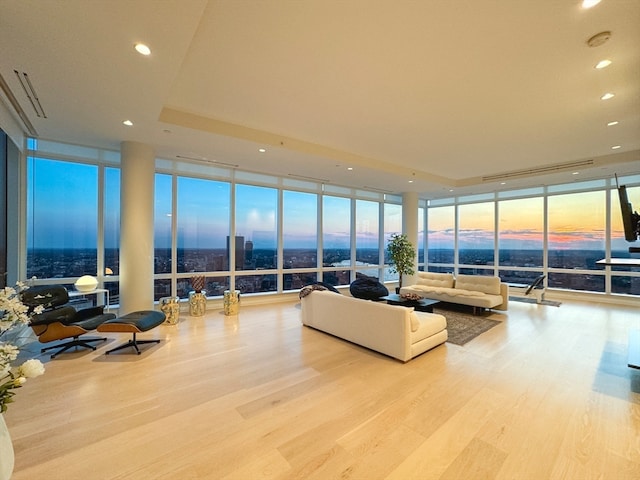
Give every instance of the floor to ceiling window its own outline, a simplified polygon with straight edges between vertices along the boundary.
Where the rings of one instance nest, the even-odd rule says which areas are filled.
[[[479,203],[465,204],[459,206],[458,235],[458,261],[460,265],[460,273],[484,275],[493,275],[493,268],[485,268],[494,266],[495,250],[494,246],[495,240],[494,216],[495,212],[494,202],[483,202]]]
[[[176,180],[176,205],[175,209],[176,251],[177,295],[181,298],[186,298],[192,289],[191,278],[206,272],[228,272],[230,253],[227,247],[230,233],[230,184],[226,182],[180,176]],[[208,295],[222,295],[224,291],[229,288],[229,275],[214,275],[209,273],[205,278],[205,290]],[[162,230],[171,235],[172,230],[171,217],[166,214],[171,211],[170,204],[165,206],[167,212],[157,212],[154,224],[164,224]],[[170,202],[172,189],[162,193]],[[167,247],[171,248],[173,242],[169,242]]]
[[[229,241],[235,245],[230,251],[234,253],[234,258],[235,271],[243,271],[270,270],[271,273],[257,273],[249,275],[236,276],[235,288],[247,293],[270,292],[278,290],[277,276],[278,256],[277,212],[278,194],[278,189],[240,184],[236,186],[235,205],[235,237]]]
[[[540,274],[544,265],[544,199],[540,197],[503,200],[498,202],[498,217],[499,225],[498,238],[499,250],[498,255],[499,275],[505,281],[517,284],[529,284]]]
[[[402,233],[402,208],[400,204],[384,203],[384,263],[385,267],[384,272],[384,281],[398,281],[398,273],[394,271],[393,273],[391,272],[389,255],[388,254],[387,247],[392,235]]]
[[[156,164],[154,206],[154,299],[176,295],[183,299],[188,297],[194,276],[204,275],[207,296],[221,296],[226,289],[237,288],[245,294],[289,291],[319,280],[336,285],[348,285],[358,272],[377,276],[381,270],[381,217],[392,227],[399,227],[400,205],[384,200],[386,195],[329,186],[334,194],[324,192],[327,186],[207,166],[157,159]],[[110,288],[112,300],[118,300],[119,264],[120,173],[118,153],[47,141],[31,140],[29,144],[28,219],[27,271],[43,282],[59,281],[70,285],[81,274],[97,275],[103,286]],[[358,225],[352,227],[352,219],[357,219]]]
[[[29,157],[27,164],[27,221],[26,226],[27,248],[27,278],[67,278],[97,274],[98,246],[98,166],[33,157]]]
[[[112,167],[104,167],[104,192],[103,196],[104,200],[103,213],[103,247],[104,255],[103,259],[98,257],[99,262],[102,260],[102,272],[104,276],[104,282],[103,286],[111,292],[110,298],[110,302],[114,304],[119,304],[118,283],[110,279],[118,276],[120,272],[119,264],[120,226],[120,169]]]
[[[379,228],[380,210],[380,203],[366,200],[356,200],[355,227],[356,263],[358,267],[365,266],[372,266],[372,268],[358,268],[358,272],[373,277],[378,277],[380,258],[380,232]]]
[[[574,290],[582,290],[604,292],[605,286],[605,276],[596,274],[596,261],[605,257],[605,191],[594,191],[548,196],[548,262],[549,270],[548,286],[553,287],[568,288]]]
[[[610,231],[611,233],[611,257],[617,258],[630,256],[628,252],[630,244],[625,239],[619,196],[617,190],[611,190],[610,194],[611,212],[612,210]],[[615,294],[627,294],[640,295],[640,276],[631,276],[629,272],[638,272],[640,269],[627,266],[615,266],[610,268],[612,273],[610,277],[611,287],[611,292]],[[640,186],[627,187],[627,193],[629,200],[633,200],[632,204],[635,210],[640,210]],[[634,258],[640,258],[640,254],[635,254]]]
[[[352,266],[351,255],[351,200],[347,198],[327,195],[323,196],[322,217],[323,274],[323,280],[332,285],[347,285],[351,282],[350,267]]]
[[[455,241],[455,206],[451,205],[444,206],[435,206],[427,209],[427,261],[430,271],[446,273],[452,272],[454,267],[456,246]]]
[[[282,230],[283,270],[288,271],[283,274],[284,291],[297,289],[317,281],[318,273],[318,194],[285,190],[282,194]]]
[[[236,288],[249,295],[291,291],[318,280],[346,287],[359,272],[391,280],[386,263],[386,245],[390,234],[402,232],[402,210],[400,197],[254,174],[211,166],[158,159],[155,179],[154,242],[155,300],[168,295],[188,296],[193,275],[205,275],[208,296],[221,296],[225,289]],[[420,201],[418,226],[421,260],[427,270],[502,276],[507,282],[522,283],[544,273],[551,288],[598,293],[640,295],[640,268],[631,267],[602,267],[594,262],[606,256],[629,256],[620,218],[620,208],[613,179],[602,180],[472,197]],[[25,221],[26,259],[20,278],[37,277],[37,282],[72,284],[80,275],[95,275],[111,293],[112,304],[118,300],[120,191],[119,153],[46,141],[29,140],[26,164]],[[619,179],[628,184],[628,194],[636,209],[640,203],[640,175]]]
[[[595,263],[605,257],[631,257],[628,248],[633,245],[625,241],[620,218],[620,207],[613,178],[585,182],[495,193],[492,200],[463,198],[440,199],[427,206],[428,236],[428,271],[456,271],[460,273],[499,275],[504,281],[512,283],[528,283],[540,275],[546,275],[545,285],[560,290],[600,293],[640,295],[640,267],[604,267]],[[627,190],[634,205],[640,205],[640,175],[619,179],[630,184]]]

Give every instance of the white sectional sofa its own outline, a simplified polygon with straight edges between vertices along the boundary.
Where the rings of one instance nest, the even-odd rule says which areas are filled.
[[[495,276],[469,275],[459,275],[455,278],[453,274],[445,273],[422,272],[417,272],[417,284],[400,288],[400,294],[414,293],[422,297],[450,303],[472,306],[475,312],[477,308],[485,309],[508,310],[509,286],[501,282],[500,278]]]
[[[445,342],[448,337],[445,317],[441,315],[415,311],[411,308],[389,305],[385,303],[360,299],[328,291],[315,290],[301,299],[302,311],[301,319],[303,324],[395,358],[405,362]]]

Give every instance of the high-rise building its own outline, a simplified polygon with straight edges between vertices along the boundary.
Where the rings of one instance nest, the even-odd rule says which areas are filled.
[[[235,270],[242,270],[244,266],[245,258],[245,243],[244,236],[235,236]],[[226,244],[227,246],[227,258],[229,258],[230,248],[230,238],[228,235]]]

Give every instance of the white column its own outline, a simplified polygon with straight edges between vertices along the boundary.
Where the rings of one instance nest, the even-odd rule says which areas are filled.
[[[416,255],[414,263],[416,272],[417,271],[418,259],[417,253],[418,249],[418,210],[419,200],[418,193],[414,192],[403,192],[402,217],[402,231],[413,245],[416,250]],[[417,280],[415,275],[403,277],[403,286],[415,284]]]
[[[121,192],[120,273],[120,305],[119,314],[123,315],[140,310],[152,310],[154,306],[153,262],[154,254],[154,204],[155,152],[150,146],[136,142],[126,141],[121,143]]]

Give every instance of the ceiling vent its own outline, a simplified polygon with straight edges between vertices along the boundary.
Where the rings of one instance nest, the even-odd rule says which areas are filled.
[[[395,192],[379,188],[375,187],[367,186],[366,185],[362,187],[365,189],[375,191],[380,193],[389,194],[394,194],[398,192]]]
[[[578,161],[552,165],[541,167],[514,171],[501,174],[485,176],[481,177],[483,182],[489,182],[510,179],[520,177],[533,176],[545,174],[549,174],[567,170],[574,170],[577,168],[594,166],[594,162],[591,158],[591,160]]]
[[[0,89],[3,93],[9,103],[14,110],[17,117],[22,123],[24,129],[30,136],[34,137],[38,137],[38,134],[31,122],[7,83],[0,73]]]
[[[237,164],[233,164],[212,160],[202,157],[202,158],[186,156],[182,155],[176,155],[176,158],[182,159],[189,160],[202,163],[213,164],[217,166],[229,167],[233,168],[237,168],[240,166]]]
[[[21,73],[16,70],[13,70],[16,76],[23,89],[25,94],[29,100],[36,114],[40,118],[48,118],[41,104],[38,96],[31,82],[27,73],[23,72]]]
[[[330,183],[330,180],[327,179],[317,178],[309,176],[300,175],[294,174],[289,173],[288,176],[291,177],[301,179],[308,180],[320,183]]]

